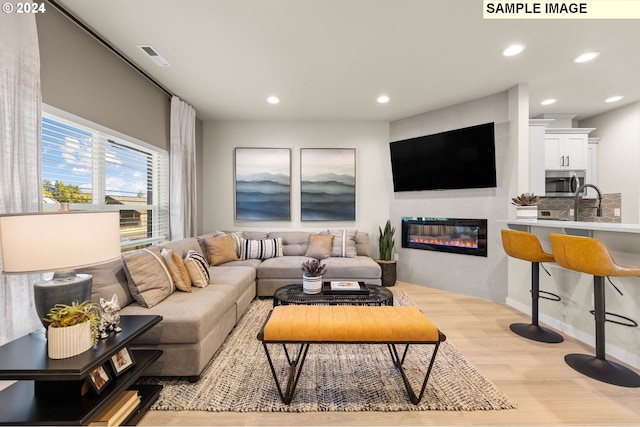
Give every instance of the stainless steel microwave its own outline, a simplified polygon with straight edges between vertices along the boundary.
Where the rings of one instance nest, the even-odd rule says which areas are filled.
[[[577,189],[585,183],[586,171],[582,170],[566,171],[554,171],[548,170],[545,174],[545,197],[570,197],[575,196]],[[582,189],[581,196],[586,196],[586,189]]]

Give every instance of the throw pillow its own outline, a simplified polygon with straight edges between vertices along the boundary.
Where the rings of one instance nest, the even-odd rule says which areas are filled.
[[[167,268],[160,255],[148,249],[143,249],[130,252],[125,252],[122,256],[130,290],[133,298],[143,307],[150,308],[156,305],[170,295],[174,290],[173,280]]]
[[[282,238],[277,238],[273,239],[264,239],[258,240],[242,239],[241,256],[239,257],[243,260],[250,259],[264,259],[284,256],[283,255],[283,251]]]
[[[356,241],[357,230],[329,230],[320,234],[334,235],[334,237],[331,254],[332,257],[346,257],[351,258],[357,256]]]
[[[203,255],[193,250],[189,250],[183,262],[188,272],[193,285],[194,286],[202,288],[206,287],[210,281],[210,273],[208,268],[208,264]]]
[[[162,257],[169,271],[175,285],[177,289],[186,292],[191,292],[191,280],[181,257],[171,249],[163,248],[161,254]]]
[[[238,260],[234,244],[233,238],[230,234],[218,237],[209,237],[204,240],[206,244],[211,265],[219,265],[230,261],[234,261]]]
[[[310,243],[305,255],[308,257],[319,259],[319,260],[329,258],[331,254],[334,237],[333,235],[329,235],[311,234],[309,239]]]

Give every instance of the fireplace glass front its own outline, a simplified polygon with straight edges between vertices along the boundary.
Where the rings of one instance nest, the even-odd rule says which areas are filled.
[[[487,257],[487,219],[438,218],[404,217],[402,221],[402,248],[410,248]]]

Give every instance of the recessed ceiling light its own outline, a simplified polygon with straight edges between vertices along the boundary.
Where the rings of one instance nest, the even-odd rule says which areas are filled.
[[[277,104],[281,101],[280,100],[277,96],[270,96],[267,98],[267,102],[271,104]]]
[[[513,44],[502,51],[502,55],[507,57],[514,56],[520,53],[525,49],[525,45],[521,44]]]
[[[592,52],[588,52],[584,53],[573,59],[574,64],[575,63],[582,63],[590,61],[594,59],[600,55],[600,52],[594,51]]]
[[[541,105],[549,105],[553,104],[558,101],[557,100],[552,98],[544,100],[541,103]]]
[[[381,103],[385,103],[389,102],[390,99],[389,96],[385,95],[382,95],[377,98],[377,102],[383,104]]]
[[[624,96],[613,96],[606,99],[605,102],[610,103],[619,101],[624,98],[622,97]]]

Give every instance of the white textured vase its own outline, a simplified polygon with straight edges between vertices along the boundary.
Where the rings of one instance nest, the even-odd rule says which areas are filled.
[[[322,290],[322,276],[310,277],[303,275],[303,292],[307,294],[319,294]]]
[[[93,346],[93,342],[91,332],[91,325],[88,321],[77,325],[66,327],[58,327],[60,328],[50,327],[47,330],[48,352],[49,357],[53,359],[60,359],[72,357],[88,350]]]
[[[516,206],[516,217],[517,219],[533,221],[537,221],[538,213],[538,206]]]

